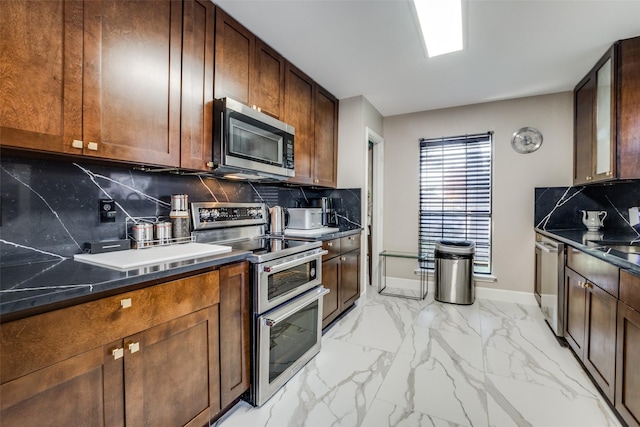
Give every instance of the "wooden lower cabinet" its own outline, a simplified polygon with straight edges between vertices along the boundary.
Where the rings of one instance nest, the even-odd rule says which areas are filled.
[[[570,346],[592,376],[594,380],[611,402],[614,402],[615,384],[616,326],[617,299],[569,268],[565,268],[565,273],[567,318],[566,316],[565,336]]]
[[[586,341],[584,357],[584,363],[594,379],[612,403],[614,401],[615,391],[616,330],[617,308],[617,299],[592,283],[587,282],[587,294]]]
[[[584,354],[585,332],[586,306],[586,288],[584,287],[585,279],[567,267],[565,270],[566,310],[565,338],[576,355],[582,360]]]
[[[323,297],[323,328],[327,326],[354,304],[360,295],[360,234],[358,234],[323,242],[323,248],[330,253],[323,256],[322,273],[324,287],[331,291]]]
[[[341,312],[341,307],[339,295],[340,273],[340,260],[338,256],[322,263],[322,283],[324,287],[330,291],[330,292],[323,297],[323,329],[336,318],[337,318]]]
[[[2,380],[0,387],[0,418],[3,426],[88,425],[203,426],[220,410],[219,317],[219,271],[211,271],[190,277],[3,324],[1,328]],[[67,357],[65,350],[67,332],[75,354]],[[78,333],[84,349],[79,352],[72,338]],[[110,339],[113,330],[125,333],[115,340]],[[42,354],[33,364],[27,359],[35,353]]]
[[[340,298],[341,306],[345,309],[351,306],[360,296],[360,250],[355,250],[342,255],[340,258],[341,263],[340,268]]]
[[[110,349],[122,347],[122,341],[101,346],[77,355],[66,360],[11,381],[0,386],[0,418],[3,426],[43,426],[47,425],[66,426],[76,425],[97,426],[124,426],[123,359],[114,359]]]
[[[615,408],[629,426],[640,426],[640,313],[619,300],[618,305],[617,365]]]
[[[124,374],[125,424],[132,426],[202,426],[208,423],[213,414],[220,410],[219,388],[218,331],[218,304],[208,308],[179,318],[124,339]]]
[[[226,408],[250,388],[250,307],[249,264],[245,262],[228,266],[221,267],[220,272],[220,371],[221,393],[221,407]]]

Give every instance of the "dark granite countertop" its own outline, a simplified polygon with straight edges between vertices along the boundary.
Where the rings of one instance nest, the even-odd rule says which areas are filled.
[[[546,230],[535,228],[535,231],[541,234],[557,240],[595,257],[615,265],[636,275],[640,275],[640,254],[629,254],[615,250],[594,241],[625,242],[628,244],[632,242],[636,243],[640,242],[640,237],[636,234],[623,231],[609,231],[603,230],[599,232],[589,232],[583,229],[572,229]]]
[[[169,278],[228,263],[244,260],[251,252],[233,251],[221,254],[133,269],[128,271],[121,271],[97,266],[77,261],[71,258],[27,262],[22,264],[4,265],[0,268],[0,317],[5,321],[39,313],[102,297],[121,289],[124,293],[127,289],[146,282],[161,281]]]
[[[3,322],[56,309],[112,294],[149,282],[163,281],[175,276],[185,275],[200,270],[246,259],[252,252],[234,251],[223,254],[167,263],[124,271],[120,271],[76,261],[72,258],[31,259],[21,263],[4,263],[0,268],[0,317]],[[300,240],[309,240],[324,241],[360,233],[363,228],[353,228]]]

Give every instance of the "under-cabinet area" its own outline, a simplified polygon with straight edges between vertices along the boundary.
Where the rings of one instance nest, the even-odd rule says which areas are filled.
[[[248,389],[248,299],[240,296],[248,294],[248,262],[242,262],[223,266],[183,278],[5,323],[0,328],[2,423],[7,426],[70,425],[206,425],[220,410]]]

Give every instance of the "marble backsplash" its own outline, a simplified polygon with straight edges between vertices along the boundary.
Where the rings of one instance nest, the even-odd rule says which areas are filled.
[[[333,197],[341,229],[360,228],[361,189],[315,189],[287,186],[283,184],[239,182],[202,176],[144,172],[131,169],[101,165],[2,157],[0,163],[0,266],[70,257],[82,251],[86,242],[124,238],[126,234],[126,217],[168,216],[170,209],[170,195],[175,194],[187,194],[190,201],[245,202],[257,202],[288,207],[304,206],[311,198]],[[100,199],[114,199],[117,207],[116,221],[112,223],[99,223],[99,203]]]
[[[638,226],[631,226],[629,219],[629,207],[640,207],[640,181],[630,181],[604,185],[595,185],[576,187],[547,187],[535,189],[534,225],[538,228],[545,230],[576,229],[586,228],[582,222],[582,210],[588,210],[607,211],[607,216],[604,220],[603,230],[608,230],[640,235]]]

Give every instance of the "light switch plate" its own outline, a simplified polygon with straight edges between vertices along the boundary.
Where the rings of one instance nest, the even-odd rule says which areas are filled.
[[[632,207],[630,208],[629,209],[629,220],[631,225],[634,226],[638,225],[640,222],[639,210],[638,207]]]

